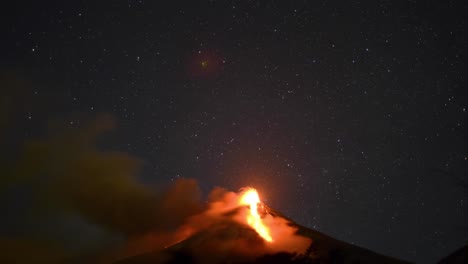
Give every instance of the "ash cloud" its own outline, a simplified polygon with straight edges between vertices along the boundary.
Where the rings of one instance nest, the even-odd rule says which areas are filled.
[[[143,237],[156,233],[162,234],[171,232],[183,223],[187,217],[202,211],[201,195],[197,183],[190,179],[181,179],[161,191],[157,192],[156,187],[141,183],[138,179],[138,175],[143,165],[143,161],[124,152],[100,150],[97,146],[98,139],[114,129],[116,121],[109,115],[102,114],[79,127],[67,127],[64,122],[51,122],[45,136],[27,140],[17,144],[10,144],[8,135],[14,132],[20,133],[11,118],[15,114],[14,104],[9,103],[1,109],[1,131],[4,136],[0,141],[9,147],[1,149],[0,208],[6,215],[0,222],[0,244],[9,246],[10,250],[0,252],[0,262],[9,261],[14,257],[16,263],[29,263],[27,256],[36,255],[46,262],[77,255],[88,254],[84,249],[89,250],[96,254],[99,245],[90,250],[88,245],[76,245],[73,240],[79,241],[81,228],[87,229],[94,228],[112,240],[128,243],[138,237]],[[7,94],[1,98],[3,102],[11,102],[15,100],[14,96]],[[76,219],[80,224],[70,223],[69,218]],[[70,242],[68,248],[63,248],[64,241]],[[106,245],[115,243],[100,241]],[[29,251],[33,254],[23,254]]]
[[[221,188],[214,188],[208,198],[208,203],[202,202],[201,193],[194,179],[181,179],[166,188],[144,184],[137,179],[144,162],[126,152],[108,151],[98,147],[100,140],[115,128],[116,122],[110,115],[102,114],[77,126],[70,127],[67,123],[58,121],[50,122],[45,135],[13,142],[11,135],[22,131],[23,125],[18,125],[15,118],[24,112],[21,94],[26,93],[21,82],[0,81],[11,92],[0,95],[2,106],[0,110],[0,142],[7,147],[0,149],[0,209],[5,215],[0,221],[0,247],[4,249],[0,253],[0,263],[30,263],[36,261],[47,263],[110,263],[123,258],[166,248],[189,237],[199,234],[209,236],[209,248],[196,243],[188,245],[203,262],[226,257],[227,252],[235,253],[239,256],[257,256],[264,253],[278,252],[286,247],[299,250],[309,243],[296,238],[293,230],[283,218],[266,217],[265,221],[281,236],[290,236],[274,247],[264,244],[257,234],[245,224],[246,208],[239,208],[237,193],[227,191]],[[160,259],[167,260],[163,253]]]
[[[182,222],[184,218],[200,210],[200,195],[196,182],[192,180],[181,180],[160,195],[150,188],[137,181],[138,173],[142,165],[142,161],[123,152],[107,151],[101,151],[95,145],[96,138],[114,127],[115,123],[111,116],[101,115],[80,129],[64,129],[60,132],[54,131],[44,138],[32,140],[25,143],[21,157],[13,166],[12,171],[5,176],[8,182],[33,187],[36,202],[34,205],[36,210],[45,210],[64,213],[70,212],[79,214],[91,222],[114,231],[121,232],[128,236],[141,234],[153,230],[173,228]]]
[[[309,242],[294,235],[294,231],[284,219],[267,215],[264,220],[272,229],[272,234],[283,239],[271,245],[265,244],[253,230],[248,227],[245,221],[248,209],[239,207],[239,194],[216,188],[210,193],[207,204],[202,203],[201,194],[196,181],[192,179],[180,179],[160,192],[156,192],[156,186],[152,187],[139,182],[137,177],[143,164],[141,160],[123,152],[101,150],[97,146],[97,140],[115,127],[115,121],[110,115],[101,115],[79,128],[71,128],[55,124],[51,126],[46,136],[26,141],[22,147],[18,159],[8,165],[1,183],[0,194],[11,189],[21,189],[29,198],[23,209],[27,210],[28,221],[19,220],[24,224],[18,228],[21,232],[11,235],[0,234],[1,243],[16,245],[8,254],[0,254],[0,259],[7,260],[26,251],[44,258],[49,262],[84,256],[87,263],[109,263],[131,256],[162,249],[199,233],[209,237],[207,244],[188,244],[187,248],[196,251],[195,257],[205,262],[212,262],[233,254],[245,257],[257,257],[262,254],[279,252],[287,248],[297,252],[305,250]],[[54,232],[34,229],[44,229],[40,219],[59,219],[65,215],[77,216],[85,222],[120,238],[120,243],[101,248],[97,245],[86,253],[82,247],[72,252],[60,247],[61,241]],[[60,235],[69,236],[68,241],[72,241],[80,236],[79,230]],[[15,206],[16,201],[12,198],[11,205]],[[101,237],[107,237],[104,232]]]

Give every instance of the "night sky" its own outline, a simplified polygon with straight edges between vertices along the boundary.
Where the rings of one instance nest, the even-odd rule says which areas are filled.
[[[247,185],[256,187],[266,203],[299,223],[344,241],[388,255],[419,263],[433,263],[468,242],[468,216],[467,177],[468,173],[467,130],[466,59],[468,43],[465,1],[235,1],[184,1],[173,5],[168,1],[68,1],[24,3],[2,7],[1,17],[0,65],[2,102],[3,156],[15,156],[24,141],[45,135],[49,124],[58,120],[71,130],[79,128],[105,112],[116,120],[116,129],[100,136],[97,144],[103,149],[124,152],[141,159],[143,163],[137,179],[148,186],[169,184],[179,178],[195,178],[205,196],[216,185],[235,191]],[[0,237],[10,232],[20,204],[27,209],[23,197],[29,190],[11,188],[2,197],[1,209],[8,219],[0,221]],[[100,230],[85,233],[98,237]]]

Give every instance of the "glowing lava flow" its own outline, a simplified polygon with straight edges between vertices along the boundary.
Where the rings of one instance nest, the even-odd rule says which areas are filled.
[[[258,194],[256,190],[252,188],[249,188],[244,191],[239,201],[241,205],[248,205],[250,208],[250,212],[247,216],[247,222],[262,238],[268,242],[272,242],[273,240],[270,234],[268,227],[263,223],[261,218],[258,212],[258,204],[260,201]]]

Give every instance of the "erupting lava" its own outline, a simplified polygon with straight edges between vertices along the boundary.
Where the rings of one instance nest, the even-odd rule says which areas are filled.
[[[257,192],[254,188],[247,188],[243,193],[239,201],[240,205],[248,205],[250,209],[250,213],[247,216],[247,222],[264,240],[268,242],[272,242],[273,240],[270,234],[270,230],[263,222],[258,212],[258,205],[260,202],[259,196]]]

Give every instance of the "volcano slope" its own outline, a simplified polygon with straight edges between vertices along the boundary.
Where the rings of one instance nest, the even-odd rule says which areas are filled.
[[[385,256],[335,239],[319,232],[299,225],[288,219],[278,212],[263,204],[263,216],[284,220],[290,228],[295,231],[294,236],[298,236],[307,241],[306,247],[299,251],[296,245],[289,243],[282,247],[272,249],[271,244],[260,237],[254,229],[247,225],[232,220],[228,217],[214,223],[179,242],[163,249],[120,260],[115,264],[174,263],[301,263],[327,264],[336,263],[355,263],[379,263],[387,264],[408,263],[404,261]],[[287,240],[286,235],[276,237],[276,240]]]

